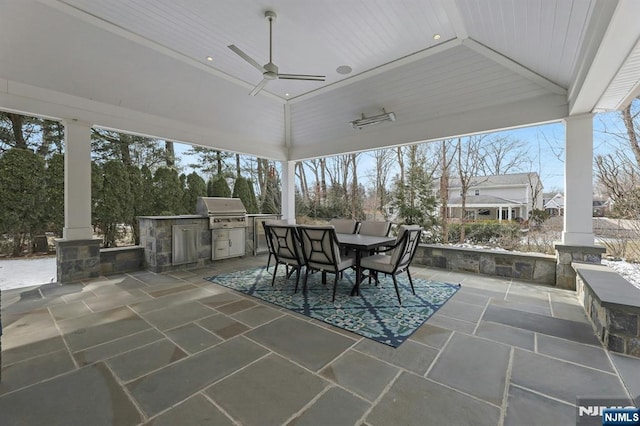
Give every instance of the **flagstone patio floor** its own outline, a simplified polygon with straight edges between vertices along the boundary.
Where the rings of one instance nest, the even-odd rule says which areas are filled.
[[[510,280],[412,266],[413,276],[463,285],[462,289],[397,350],[211,283],[203,277],[267,264],[265,255],[221,261],[207,268],[160,274],[142,272],[99,278],[76,284],[51,284],[2,292],[2,380],[0,384],[0,425],[260,425],[530,425],[575,424],[577,395],[634,399],[640,406],[640,360],[604,351],[573,292]]]

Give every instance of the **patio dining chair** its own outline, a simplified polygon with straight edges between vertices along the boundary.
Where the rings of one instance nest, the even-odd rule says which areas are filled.
[[[268,226],[271,225],[286,225],[288,221],[284,220],[278,220],[273,219],[269,220],[264,220],[261,222],[262,224],[265,236],[265,240],[267,245],[268,251],[268,261],[266,269],[268,271],[272,257],[274,256],[274,249],[269,235],[269,231]]]
[[[306,262],[303,254],[297,227],[294,225],[265,225],[274,251],[275,263],[275,267],[271,285],[274,285],[279,264],[285,265],[286,269],[285,275],[288,279],[295,270],[296,273],[296,283],[294,292],[297,292],[301,270]],[[288,270],[291,266],[291,271]]]
[[[358,233],[362,235],[379,236],[388,236],[391,226],[391,221],[361,221],[359,228]]]
[[[416,253],[422,230],[421,226],[413,225],[402,225],[399,229],[398,237],[395,244],[387,249],[381,250],[379,254],[367,257],[361,259],[361,269],[370,271],[376,279],[376,285],[378,280],[376,273],[380,272],[391,276],[393,281],[398,300],[400,305],[402,304],[396,276],[401,273],[406,271],[413,294],[415,295],[415,291],[409,269],[409,267]]]
[[[391,228],[391,221],[362,221],[359,226],[358,233],[362,235],[375,236],[388,236]],[[377,249],[369,254],[373,254],[379,252],[379,249]]]
[[[351,257],[342,256],[336,234],[336,229],[331,225],[326,226],[300,226],[299,229],[306,266],[305,276],[302,289],[306,289],[306,286],[309,272],[313,270],[319,271],[323,273],[329,272],[335,275],[334,279],[332,301],[335,301],[336,288],[340,272],[351,267],[355,264],[355,259]]]
[[[335,233],[341,233],[352,234],[356,233],[358,222],[353,219],[331,219],[328,225],[332,225],[335,229]]]

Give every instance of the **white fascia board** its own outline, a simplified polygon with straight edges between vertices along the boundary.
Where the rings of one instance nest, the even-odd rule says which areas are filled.
[[[640,25],[638,25],[638,16],[640,16],[640,1],[632,0],[619,0],[593,61],[590,66],[585,78],[580,87],[571,88],[571,95],[576,94],[570,98],[569,115],[575,115],[593,112],[597,104],[611,84],[640,39]]]
[[[117,106],[78,97],[22,83],[0,79],[0,87],[6,88],[0,92],[0,109],[8,110],[27,115],[39,116],[55,120],[74,119],[99,127],[145,136],[207,147],[280,161],[287,160],[287,151],[283,140],[280,145],[268,144],[263,140],[249,141],[240,134],[220,132],[213,129],[149,114]],[[246,146],[251,146],[251,151],[237,149]]]
[[[403,124],[401,116],[394,122],[384,123],[369,129],[355,130],[346,137],[323,141],[312,145],[299,145],[293,139],[289,160],[298,161],[313,158],[373,150],[417,143],[440,140],[455,137],[499,131],[560,121],[568,115],[568,107],[566,96],[553,94],[550,94],[515,102],[473,110],[436,118]]]

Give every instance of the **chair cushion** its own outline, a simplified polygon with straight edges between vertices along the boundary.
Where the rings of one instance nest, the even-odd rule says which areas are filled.
[[[335,228],[335,232],[340,233],[346,233],[351,234],[355,232],[357,221],[352,219],[331,219],[330,224]]]
[[[390,226],[390,222],[384,221],[364,221],[360,223],[359,234],[365,235],[376,236],[384,236],[388,235],[389,230]]]
[[[392,257],[387,255],[381,254],[369,256],[361,259],[361,267],[364,269],[371,269],[382,272],[387,273],[391,273],[393,270],[395,265],[391,263]]]
[[[337,272],[341,271],[355,265],[355,260],[352,258],[343,258],[335,267],[331,265],[316,263],[311,261],[306,265],[313,269],[328,271]]]

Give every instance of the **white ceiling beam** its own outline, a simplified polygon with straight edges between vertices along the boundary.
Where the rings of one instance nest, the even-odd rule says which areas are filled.
[[[640,26],[637,21],[640,14],[640,2],[633,0],[620,0],[615,10],[592,63],[584,80],[581,85],[573,90],[576,94],[570,101],[569,115],[574,115],[593,112],[597,107],[599,101],[605,94],[629,57],[640,38]],[[634,90],[630,86],[630,91]],[[620,102],[619,106],[623,106]]]
[[[449,19],[451,25],[455,33],[457,38],[463,40],[469,37],[465,23],[456,1],[444,1],[442,5]]]
[[[288,151],[291,146],[291,135],[292,131],[291,114],[291,105],[285,102],[284,107],[284,121],[285,139],[284,144],[285,142],[285,149]]]
[[[247,89],[247,97],[254,86],[253,85],[205,64],[168,47],[142,36],[125,29],[115,24],[79,9],[61,0],[37,0],[41,3],[69,15],[102,29],[122,37],[128,40],[156,51],[212,75],[243,87]],[[286,103],[284,99],[263,90],[260,95],[265,96],[280,103]]]
[[[314,97],[352,84],[417,61],[434,55],[461,45],[461,41],[457,39],[452,39],[431,47],[403,57],[397,60],[390,62],[348,78],[306,93],[302,95],[292,98],[288,102],[292,104],[309,99]]]
[[[536,73],[509,58],[490,48],[472,39],[469,38],[462,41],[463,45],[500,65],[545,88],[554,94],[567,95],[567,89]]]

